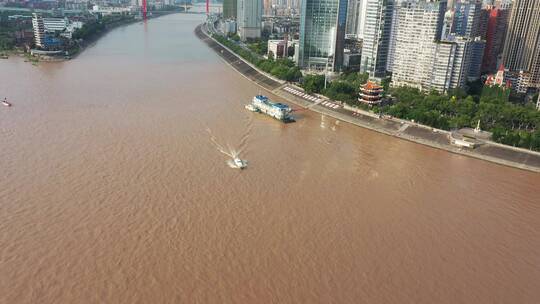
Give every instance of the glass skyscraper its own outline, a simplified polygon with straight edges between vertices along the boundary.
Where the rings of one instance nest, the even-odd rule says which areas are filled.
[[[338,71],[342,69],[347,11],[347,6],[348,0],[302,0],[299,52],[298,61],[301,68],[307,69],[324,70],[327,66],[329,70]]]
[[[394,0],[367,0],[366,9],[366,15],[364,23],[363,42],[360,71],[366,72],[375,77],[383,77],[386,73],[388,54],[390,46],[392,25],[392,21],[394,5]]]

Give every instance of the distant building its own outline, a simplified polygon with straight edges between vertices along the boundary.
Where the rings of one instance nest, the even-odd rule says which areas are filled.
[[[373,77],[381,77],[385,76],[386,72],[388,56],[391,38],[392,20],[394,5],[394,0],[366,0],[366,15],[364,23],[363,38],[363,45],[361,59],[361,72],[367,72]]]
[[[485,45],[484,33],[485,27],[482,22],[482,3],[478,0],[462,0],[454,2],[454,7],[448,9],[444,16],[441,40],[452,41],[459,37],[466,40],[470,39],[471,43],[467,50],[468,53],[463,55],[470,60],[466,73],[468,80],[473,81],[479,79],[481,75],[481,68]]]
[[[346,35],[351,36],[357,38],[363,38],[363,31],[366,13],[366,8],[367,0],[348,0],[347,20],[346,27]]]
[[[262,16],[263,10],[263,5],[262,0],[237,0],[237,32],[241,39],[244,41],[248,39],[255,39],[261,37]]]
[[[509,10],[504,10],[490,6],[483,11],[486,16],[484,22],[486,25],[485,37],[486,43],[484,51],[482,65],[481,69],[482,73],[493,73],[498,65],[499,57],[502,53],[508,24]]]
[[[297,64],[295,65],[299,65],[299,58],[300,48],[300,44],[299,40],[292,40],[291,45],[294,49],[293,61]],[[291,55],[290,53],[289,51],[289,55]]]
[[[236,33],[236,21],[231,19],[226,19],[228,20],[223,20],[221,23],[221,31],[225,34],[227,35]]]
[[[237,17],[237,0],[223,0],[223,18],[228,19],[236,19]],[[138,0],[134,0],[136,1]]]
[[[446,1],[419,0],[403,2],[397,9],[396,45],[393,65],[392,86],[410,86],[425,90],[435,90],[444,92],[451,88],[462,85],[466,80],[466,76],[461,72],[468,71],[469,58],[470,38],[458,37],[453,37],[451,41],[441,41],[442,27],[446,9]]]
[[[88,7],[86,2],[66,1],[65,4],[65,9],[68,10],[72,10],[87,11]]]
[[[270,19],[263,19],[262,24],[262,29],[263,33],[265,31],[271,33],[273,32],[274,27],[275,23],[274,20]]]
[[[68,23],[68,19],[66,18],[43,18],[44,27],[46,32],[52,32],[50,33],[57,32],[61,32],[67,29]]]
[[[496,0],[495,3],[496,6],[500,8],[500,9],[507,10],[511,9],[511,8],[513,4],[514,0]]]
[[[372,105],[377,105],[381,103],[383,98],[383,87],[373,82],[369,81],[367,83],[361,86],[358,101],[365,104]]]
[[[298,62],[301,68],[306,69],[322,70],[327,68],[331,71],[340,71],[343,67],[343,54],[344,50],[347,4],[348,0],[304,0],[302,2]]]
[[[446,10],[446,0],[409,0],[401,2],[396,9],[396,15],[393,26],[395,35],[392,39],[391,44],[392,63],[387,68],[392,70],[392,86],[410,86],[425,90],[435,90],[441,92],[446,92],[451,89],[466,87],[466,82],[479,79],[481,75],[481,68],[485,42],[480,35],[479,22],[480,5],[478,2],[465,0],[455,3],[456,11]]]
[[[521,70],[519,71],[511,71],[508,69],[505,70],[506,74],[505,75],[507,79],[511,82],[512,90],[515,92],[520,93],[524,93],[522,94],[529,92],[530,89],[534,87],[531,86],[531,81],[532,77],[530,72]]]
[[[288,41],[286,40],[268,40],[268,46],[267,55],[270,59],[271,55],[274,59],[280,58],[284,58],[288,57]]]
[[[398,22],[397,13],[398,11],[396,7],[393,11],[392,16],[392,20],[390,37],[388,53],[387,59],[386,70],[389,72],[393,72],[394,56],[395,56],[396,40]]]
[[[537,0],[515,0],[513,5],[503,52],[503,61],[506,67],[512,72],[523,71],[530,73],[530,77],[529,86],[539,88],[540,86],[540,6]]]
[[[514,86],[513,86],[518,93],[527,93],[528,89],[532,87],[533,87],[532,80],[532,73],[528,71],[525,71],[521,70],[518,72],[513,72],[514,78],[516,81]]]
[[[448,9],[444,15],[443,24],[442,28],[441,39],[444,40],[451,36],[454,32],[454,11],[450,9]]]
[[[272,0],[263,0],[263,14],[268,16],[272,15]]]
[[[507,78],[507,74],[503,65],[501,64],[496,74],[488,75],[487,80],[486,78],[485,85],[488,86],[499,86],[508,89],[512,88],[511,87],[511,81]]]
[[[32,22],[34,34],[35,45],[40,48],[44,48],[45,46],[45,28],[43,19],[41,15],[36,13],[33,14]]]
[[[360,69],[361,54],[360,53],[353,50],[348,49],[344,49],[344,56],[343,67],[348,71],[354,72],[358,72]]]
[[[468,81],[474,81],[480,79],[482,73],[481,72],[482,63],[483,59],[483,55],[485,51],[485,47],[486,43],[480,36],[474,37],[476,38],[471,38],[470,61],[469,69],[467,75]]]
[[[367,0],[362,0],[359,14],[358,19],[357,34],[357,38],[362,39],[364,38],[364,32],[366,20],[367,4]]]
[[[480,30],[480,20],[482,3],[477,0],[462,0],[454,4],[454,16],[453,33],[457,35],[462,36],[474,38],[480,35],[479,28]]]
[[[445,91],[449,89],[465,87],[467,81],[471,78],[475,79],[475,75],[471,77],[471,70],[478,71],[479,75],[481,59],[475,61],[474,54],[482,54],[483,50],[483,44],[480,45],[482,48],[480,52],[475,52],[475,47],[478,47],[474,40],[468,37],[461,36],[457,36],[453,39],[447,40],[447,43],[453,43],[455,47],[452,54],[447,57],[442,57],[446,60],[448,57],[448,65],[439,67],[449,75],[450,82],[448,86],[442,90]],[[478,74],[476,78],[480,78]]]
[[[93,5],[91,10],[90,13],[95,14],[99,14],[103,16],[117,14],[128,14],[133,12],[133,7],[125,7],[107,6]],[[154,4],[153,4],[157,9],[159,5]],[[162,6],[162,3],[160,1],[159,6]]]

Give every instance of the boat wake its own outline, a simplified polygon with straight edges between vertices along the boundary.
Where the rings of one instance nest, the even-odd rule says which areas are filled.
[[[331,130],[333,132],[323,132],[321,135],[323,136],[318,140],[326,144],[333,144],[337,136],[335,132],[338,130],[340,124],[340,120],[335,120],[334,123],[327,121],[325,114],[321,114],[321,118],[320,127],[321,129],[330,131]]]
[[[252,118],[251,114],[247,120],[247,126],[239,141],[238,148],[236,148],[227,143],[224,145],[219,142],[217,137],[213,133],[211,129],[207,125],[206,130],[209,135],[211,143],[214,145],[217,151],[229,157],[227,161],[227,165],[232,168],[239,168],[241,169],[247,167],[247,161],[240,159],[240,155],[244,153],[248,145],[248,141],[251,133],[252,127]]]

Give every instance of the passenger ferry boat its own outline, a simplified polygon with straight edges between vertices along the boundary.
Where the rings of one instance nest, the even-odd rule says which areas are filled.
[[[276,119],[286,122],[291,121],[295,121],[291,114],[292,110],[289,106],[281,103],[275,103],[269,100],[268,97],[261,95],[257,95],[253,97],[252,103],[245,106],[246,109],[253,112],[258,112],[266,114]]]

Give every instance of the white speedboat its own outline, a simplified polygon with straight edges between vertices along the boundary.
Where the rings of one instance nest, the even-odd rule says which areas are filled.
[[[1,103],[2,103],[2,105],[9,107],[11,106],[11,103],[8,102],[6,97]]]
[[[241,169],[243,169],[247,167],[247,161],[243,160],[242,160],[236,156],[233,160],[233,162],[236,168]]]

